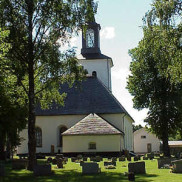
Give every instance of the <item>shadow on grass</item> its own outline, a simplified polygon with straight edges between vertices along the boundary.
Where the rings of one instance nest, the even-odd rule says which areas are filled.
[[[81,175],[83,174],[79,171],[75,169],[67,170],[61,169],[55,170],[53,175],[49,176],[45,176],[35,177],[32,172],[31,172],[27,170],[11,170],[8,165],[7,168],[7,172],[5,177],[4,178],[0,177],[0,182],[121,182],[128,181],[128,179],[123,173],[111,172],[110,171],[104,172],[106,171],[99,173],[101,174],[87,175]],[[137,182],[152,182],[153,180],[149,178],[157,177],[157,175],[151,174],[146,174],[144,175],[136,175],[135,177]]]

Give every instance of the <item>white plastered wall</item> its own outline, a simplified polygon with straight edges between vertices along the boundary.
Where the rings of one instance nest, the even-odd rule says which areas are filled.
[[[64,153],[79,152],[118,152],[122,149],[119,149],[123,147],[121,145],[123,142],[123,137],[120,135],[87,135],[78,136],[71,135],[73,136],[63,136],[63,151]],[[92,142],[96,143],[96,149],[89,149],[89,143]],[[121,144],[120,142],[121,140]]]
[[[124,132],[125,133],[124,138],[124,148],[122,149],[126,149],[130,151],[133,151],[133,145],[134,147],[133,140],[134,142],[133,135],[133,129],[132,125],[133,121],[130,117],[124,114],[101,114],[100,116],[116,127],[120,130]]]
[[[87,69],[89,75],[92,75],[92,72],[95,71],[97,72],[97,76],[106,87],[110,90],[111,90],[111,70],[112,64],[110,59],[100,59],[84,60],[80,59],[78,62],[85,68],[83,69]]]
[[[147,153],[147,144],[150,143],[151,143],[152,148],[152,152],[159,151],[160,149],[160,141],[155,135],[151,133],[146,130],[144,129],[146,128],[143,128],[134,132],[134,152],[137,153]],[[141,138],[141,136],[146,136],[146,138],[144,139]]]
[[[85,117],[87,115],[62,115],[60,116],[37,116],[36,119],[36,126],[40,127],[42,130],[42,147],[36,147],[36,152],[39,153],[39,152],[44,153],[50,153],[51,151],[51,145],[54,145],[55,152],[58,152],[58,149],[62,149],[63,148],[59,147],[59,128],[62,126],[69,128],[76,124],[79,121]],[[21,145],[22,146],[18,147],[18,153],[27,153],[28,151],[28,130],[26,129],[20,133],[20,137],[24,139],[21,143]]]
[[[61,126],[65,126],[68,128],[72,127],[74,125],[86,116],[87,115],[62,115],[58,116],[37,116],[36,119],[36,126],[40,127],[42,130],[42,147],[37,147],[36,150],[37,154],[39,152],[46,153],[50,153],[51,149],[51,145],[54,145],[55,151],[56,152],[58,152],[58,149],[62,150],[62,148],[58,146],[59,142],[59,129]],[[125,132],[124,141],[122,137],[121,141],[121,149],[133,150],[133,142],[132,125],[131,121],[123,114],[101,114],[103,115],[99,115],[117,128]],[[20,137],[24,139],[21,143],[21,145],[18,149],[18,153],[27,153],[28,151],[28,130],[26,129],[20,133]],[[123,115],[124,117],[124,125],[125,131],[123,129]]]

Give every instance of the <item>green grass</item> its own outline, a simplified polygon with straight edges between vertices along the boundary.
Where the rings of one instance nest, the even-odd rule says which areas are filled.
[[[52,169],[54,172],[54,174],[50,176],[38,177],[34,177],[32,172],[31,172],[27,170],[12,170],[11,167],[11,163],[9,162],[6,163],[6,176],[4,177],[0,177],[0,182],[122,182],[126,182],[128,181],[127,176],[124,176],[124,172],[128,172],[127,164],[128,166],[128,162],[117,162],[117,166],[116,169],[105,169],[102,161],[98,164],[101,168],[101,173],[96,175],[82,175],[80,165],[76,163],[72,163],[69,158],[68,164],[64,165],[64,169],[57,169],[56,165],[52,165]],[[136,181],[141,182],[182,182],[182,174],[178,174],[170,173],[170,169],[158,169],[157,166],[157,160],[152,160],[154,161],[147,160],[149,161],[145,161],[146,165],[146,174],[144,175],[135,175],[135,177]],[[43,163],[46,161],[44,160],[39,160],[39,163]]]

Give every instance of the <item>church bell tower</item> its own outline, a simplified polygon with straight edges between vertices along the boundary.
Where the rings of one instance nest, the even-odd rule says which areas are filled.
[[[101,53],[100,44],[100,32],[101,28],[99,23],[98,25],[95,21],[93,22],[88,23],[86,31],[82,31],[82,43],[81,56],[77,59],[79,59],[79,63],[87,70],[89,75],[96,77],[111,91],[111,68],[113,65],[112,58],[109,57]]]

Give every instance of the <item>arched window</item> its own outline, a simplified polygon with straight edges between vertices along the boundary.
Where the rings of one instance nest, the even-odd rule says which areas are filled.
[[[59,133],[59,146],[62,147],[63,143],[62,137],[62,133],[66,131],[68,129],[64,126],[62,126],[61,128],[60,126]]]
[[[35,131],[36,143],[36,147],[42,147],[42,132],[41,128],[37,127],[36,127]]]

